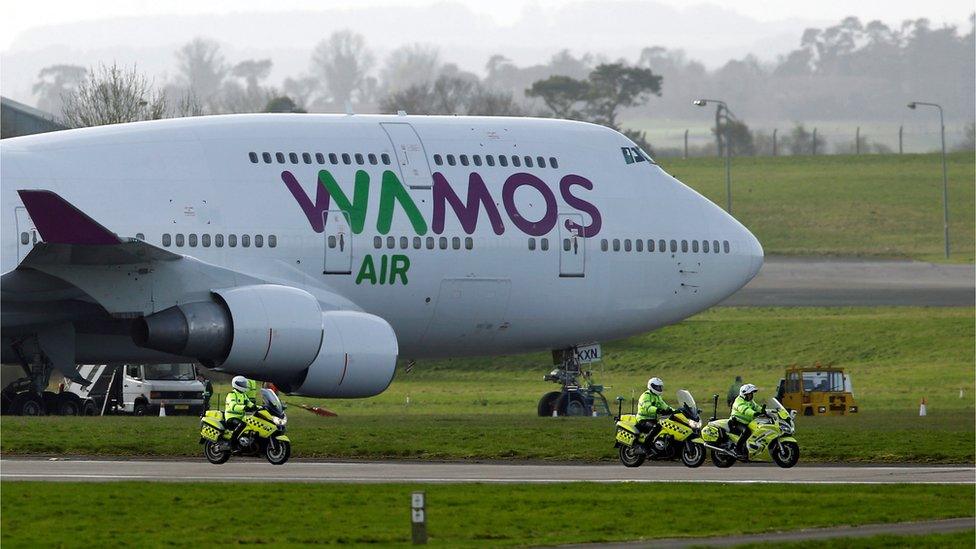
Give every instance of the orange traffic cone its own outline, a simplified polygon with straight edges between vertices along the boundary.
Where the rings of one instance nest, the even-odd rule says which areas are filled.
[[[159,417],[166,417],[165,405],[165,401],[160,404],[159,413]]]

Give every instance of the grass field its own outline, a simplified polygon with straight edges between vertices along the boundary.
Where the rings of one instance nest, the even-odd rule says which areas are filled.
[[[857,308],[801,309],[725,308],[713,310],[657,332],[606,345],[604,362],[595,368],[596,380],[609,386],[607,397],[639,395],[650,373],[666,379],[668,396],[680,387],[691,390],[708,416],[711,412],[710,394],[723,394],[736,373],[761,387],[768,396],[788,363],[843,365],[852,376],[861,414],[838,418],[798,418],[798,429],[803,461],[920,462],[973,463],[975,445],[973,343],[976,333],[972,308]],[[388,391],[371,399],[325,401],[285,398],[290,403],[306,402],[323,405],[339,412],[339,418],[320,418],[291,405],[289,416],[296,457],[347,458],[533,459],[598,461],[614,459],[610,422],[605,418],[535,418],[536,401],[555,386],[541,381],[550,357],[538,354],[513,357],[421,362],[408,374],[401,371]],[[147,418],[4,418],[0,450],[6,454],[66,454],[196,456],[200,455],[195,417]],[[917,417],[920,397],[928,398],[929,416]]]
[[[746,157],[733,159],[733,212],[761,241],[767,254],[837,255],[896,257],[943,261],[942,184],[940,155],[929,154],[901,155]],[[949,157],[950,230],[954,261],[972,262],[974,257],[974,154],[953,152]],[[726,202],[724,160],[715,158],[661,159],[662,166],[676,177],[724,207]]]
[[[220,484],[3,482],[0,504],[0,541],[4,547],[58,546],[62,547],[257,544],[292,546],[315,544],[378,545],[408,545],[410,541],[410,492],[426,490],[428,530],[431,545],[456,547],[479,546],[517,546],[780,531],[800,528],[883,523],[972,516],[974,501],[972,486],[944,485],[918,486],[884,485],[809,486],[749,485],[747,497],[767,514],[767,520],[742,521],[729,511],[733,501],[742,501],[742,485],[671,484],[650,486],[637,484],[467,485]],[[242,503],[240,515],[228,513],[227,498]],[[814,499],[831,502],[822,506],[808,505]]]

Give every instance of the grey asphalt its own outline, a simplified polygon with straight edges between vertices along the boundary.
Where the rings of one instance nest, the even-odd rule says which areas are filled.
[[[914,261],[775,257],[767,257],[759,274],[741,290],[723,302],[724,306],[972,306],[976,301],[976,267],[971,264],[938,264]]]
[[[703,538],[679,538],[616,543],[584,544],[558,546],[562,549],[588,548],[597,547],[612,549],[629,549],[638,548],[673,549],[689,547],[722,547],[749,544],[814,541],[841,538],[857,538],[882,535],[905,536],[959,532],[976,529],[976,520],[972,517],[916,522],[806,529],[783,532]]]
[[[360,483],[414,482],[423,483],[548,483],[582,481],[606,483],[627,482],[654,483],[670,482],[839,484],[852,483],[885,484],[902,483],[925,484],[976,484],[976,470],[971,466],[871,466],[822,465],[802,466],[786,469],[764,464],[740,464],[728,469],[718,469],[707,463],[696,470],[673,464],[650,464],[631,470],[618,464],[529,464],[430,462],[339,462],[293,461],[282,466],[274,466],[257,459],[234,459],[220,466],[208,464],[202,457],[192,460],[109,460],[53,458],[49,459],[0,459],[0,480],[82,481],[101,482],[115,481],[216,482],[254,481]]]

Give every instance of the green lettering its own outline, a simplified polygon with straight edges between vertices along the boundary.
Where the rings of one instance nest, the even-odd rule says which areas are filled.
[[[352,203],[341,189],[332,175],[326,170],[319,170],[319,181],[327,190],[337,206],[347,214],[353,234],[360,234],[363,230],[366,218],[369,190],[369,174],[363,170],[357,170],[355,177],[354,198]]]
[[[356,279],[356,285],[361,284],[363,280],[368,280],[370,283],[375,285],[377,281],[376,279],[375,266],[372,258],[370,255],[366,255],[364,259]]]
[[[388,259],[386,255],[381,255],[381,262],[379,282],[381,285],[386,283],[387,270],[388,264]]]
[[[416,205],[396,175],[391,170],[387,170],[383,173],[379,211],[377,222],[377,231],[381,234],[388,234],[391,228],[394,206],[394,202],[398,202],[410,221],[414,231],[418,235],[426,234],[428,227]],[[358,182],[357,184],[357,200],[358,198]]]
[[[396,280],[396,276],[400,275],[403,285],[407,285],[407,277],[406,273],[409,268],[410,264],[409,258],[404,255],[393,255],[390,270],[390,285],[394,284]]]

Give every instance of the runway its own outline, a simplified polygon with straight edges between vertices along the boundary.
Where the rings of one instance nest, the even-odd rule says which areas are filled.
[[[727,306],[972,306],[976,300],[976,272],[973,265],[961,264],[937,264],[916,261],[806,258],[800,257],[768,257],[758,275],[741,290],[721,304]]]
[[[707,463],[696,470],[675,464],[649,464],[631,470],[618,464],[529,464],[430,462],[343,462],[293,461],[283,466],[274,466],[257,459],[235,459],[223,465],[212,465],[202,460],[103,460],[54,458],[50,459],[0,459],[0,480],[74,481],[95,482],[126,481],[197,482],[237,482],[241,481],[280,482],[384,483],[397,482],[420,483],[528,483],[589,482],[606,483],[629,482],[656,483],[681,482],[727,483],[878,484],[910,483],[915,484],[973,484],[976,480],[976,468],[965,466],[866,466],[826,465],[799,466],[789,469],[763,464],[739,464],[729,469],[718,469]]]

